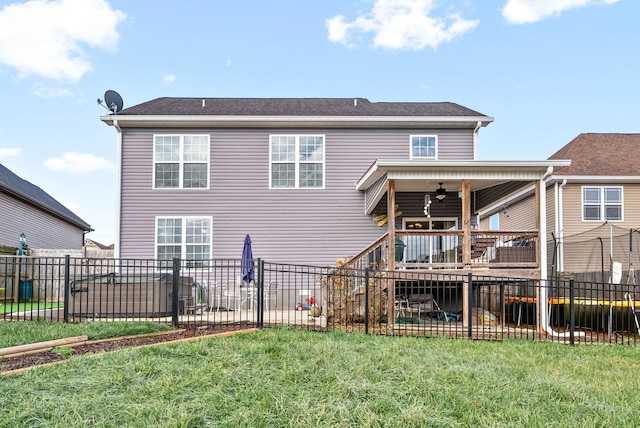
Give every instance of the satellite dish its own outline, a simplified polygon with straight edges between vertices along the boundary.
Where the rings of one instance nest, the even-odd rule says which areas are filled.
[[[121,96],[115,91],[111,90],[106,90],[104,97],[104,101],[106,104],[107,109],[114,113],[120,112],[123,108],[123,100]],[[98,100],[101,105],[102,101]]]

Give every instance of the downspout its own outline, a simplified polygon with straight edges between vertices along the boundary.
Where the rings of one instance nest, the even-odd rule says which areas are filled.
[[[115,225],[114,248],[114,259],[120,258],[120,237],[121,215],[121,184],[122,180],[121,176],[122,166],[122,131],[118,124],[118,120],[114,119],[113,123],[117,132],[116,153],[116,193],[115,216]]]
[[[546,180],[553,172],[553,167],[548,165],[546,172],[540,180],[539,191],[539,199],[540,197],[539,206],[539,213],[540,223],[539,228],[540,254],[540,277],[543,281],[547,279],[547,250],[546,243],[547,239],[546,235],[547,231],[546,218]]]
[[[478,121],[476,126],[473,132],[473,159],[477,161],[477,151],[478,143],[477,145],[478,136],[478,132],[483,122],[479,121]]]
[[[540,259],[541,270],[540,274],[541,284],[539,288],[539,294],[538,301],[540,308],[539,317],[540,315],[540,324],[545,332],[551,336],[560,337],[568,337],[571,332],[563,333],[559,333],[553,330],[550,325],[549,298],[548,300],[549,282],[547,276],[546,220],[546,187],[545,180],[553,173],[553,167],[549,166],[545,174],[540,181],[540,216],[541,220],[540,225]],[[582,335],[585,333],[578,332],[574,334]]]
[[[557,210],[556,218],[558,223],[559,229],[557,235],[559,240],[558,251],[558,271],[564,272],[564,223],[563,218],[564,214],[563,201],[563,188],[567,183],[566,177],[559,186],[558,189],[558,202],[556,206]]]

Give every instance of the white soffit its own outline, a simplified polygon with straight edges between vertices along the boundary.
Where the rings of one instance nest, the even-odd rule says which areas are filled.
[[[523,161],[430,161],[426,162],[377,160],[355,184],[357,190],[365,190],[384,174],[387,174],[388,179],[401,180],[460,180],[467,179],[474,180],[523,181],[540,179],[549,173],[549,168],[569,166],[571,161],[565,160]]]

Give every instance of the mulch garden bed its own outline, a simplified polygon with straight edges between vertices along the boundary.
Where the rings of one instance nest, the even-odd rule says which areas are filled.
[[[96,341],[90,341],[85,344],[77,345],[71,348],[73,351],[72,356],[110,351],[126,348],[156,344],[236,331],[247,330],[247,325],[210,325],[212,326],[191,327],[160,334],[108,339]],[[71,358],[49,350],[25,355],[4,357],[0,357],[0,373],[5,374],[16,370],[25,369],[36,366],[65,360]]]

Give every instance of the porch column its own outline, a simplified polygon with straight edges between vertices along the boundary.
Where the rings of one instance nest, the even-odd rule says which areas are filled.
[[[537,289],[537,322],[538,332],[545,332],[549,322],[547,313],[548,309],[548,285],[546,281],[547,276],[546,267],[547,250],[546,245],[546,187],[544,178],[535,182],[536,220],[536,228],[538,231],[538,236],[536,244],[536,254],[539,272],[539,276],[541,280],[540,285]]]
[[[470,265],[471,261],[471,209],[470,186],[470,180],[462,180],[462,228],[463,232],[462,249],[462,261],[465,266]]]
[[[462,228],[463,232],[462,245],[462,261],[464,267],[470,269],[471,259],[471,213],[470,180],[462,180]],[[469,321],[466,316],[469,312],[465,309],[469,307],[470,297],[468,284],[465,278],[462,292],[463,321],[463,326],[466,327],[469,325]]]
[[[387,260],[387,270],[395,270],[395,180],[388,180],[387,201],[387,215],[388,237]],[[392,324],[391,320],[395,320],[395,282],[389,279],[387,287],[387,319],[388,325]]]

